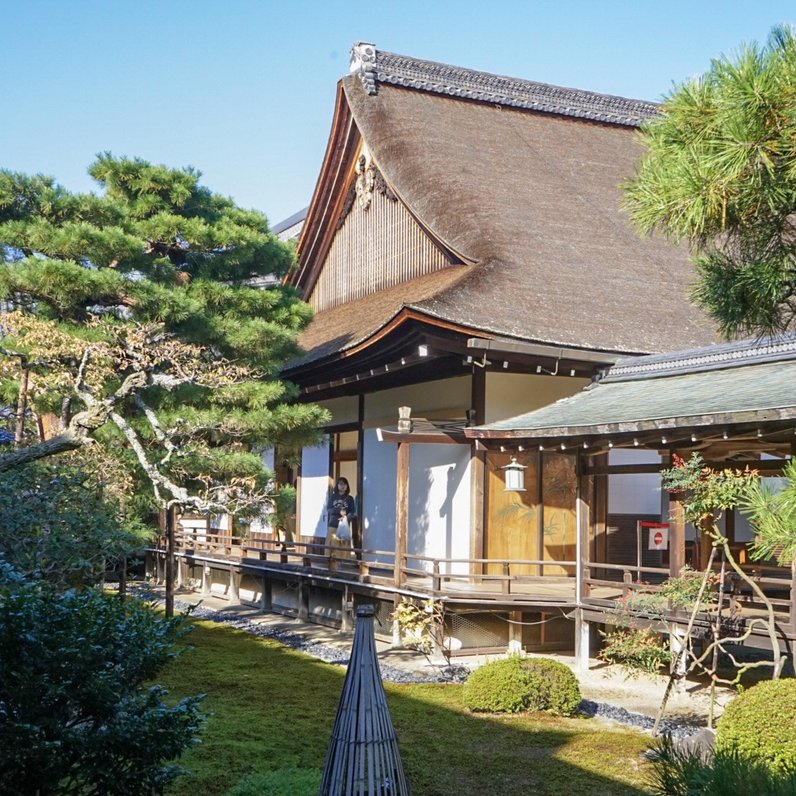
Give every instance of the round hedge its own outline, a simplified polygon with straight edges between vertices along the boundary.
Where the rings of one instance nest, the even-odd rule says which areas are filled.
[[[796,769],[796,679],[790,678],[762,682],[743,692],[731,701],[718,722],[715,747],[717,751],[736,753],[740,757],[755,759],[765,763],[772,769],[782,771]]]
[[[577,678],[567,666],[551,659],[510,657],[488,663],[473,672],[465,683],[463,696],[465,705],[472,711],[483,712],[509,713],[543,711],[559,715],[570,716],[576,712],[581,701],[581,694]]]

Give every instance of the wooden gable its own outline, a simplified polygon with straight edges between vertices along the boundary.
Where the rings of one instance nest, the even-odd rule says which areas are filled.
[[[335,231],[307,299],[316,312],[326,310],[415,278],[462,262],[434,241],[415,219],[401,200],[386,182],[365,144],[361,142],[356,157],[353,171],[350,175],[345,197]]]

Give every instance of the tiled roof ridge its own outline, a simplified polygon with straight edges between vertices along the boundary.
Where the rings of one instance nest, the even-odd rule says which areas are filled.
[[[701,348],[640,357],[633,360],[620,361],[608,371],[602,382],[614,382],[691,372],[729,368],[751,364],[783,360],[796,359],[796,334],[786,334],[781,336],[751,339]]]
[[[514,107],[567,116],[635,127],[660,112],[656,103],[508,77],[395,54],[378,50],[372,43],[356,42],[351,49],[350,71],[359,76],[368,94],[378,94],[378,82],[510,107]]]

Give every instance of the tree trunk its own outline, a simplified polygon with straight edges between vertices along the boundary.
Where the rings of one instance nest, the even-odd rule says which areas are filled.
[[[175,534],[177,507],[172,506],[166,510],[165,518],[166,553],[165,562],[165,613],[167,618],[173,617],[174,613],[175,569],[175,558],[174,554],[175,546]]]
[[[15,445],[20,446],[24,440],[24,430],[25,418],[27,411],[27,402],[29,375],[29,369],[22,365],[21,370],[16,412],[15,439]]]

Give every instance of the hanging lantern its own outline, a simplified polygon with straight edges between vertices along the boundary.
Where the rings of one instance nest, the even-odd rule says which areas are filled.
[[[505,484],[504,491],[515,491],[513,492],[525,491],[524,480],[524,471],[527,467],[518,463],[516,457],[512,456],[510,463],[502,468],[505,473]]]

